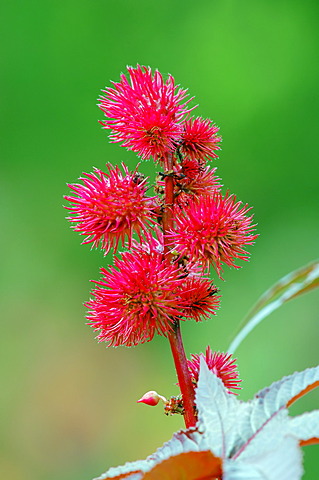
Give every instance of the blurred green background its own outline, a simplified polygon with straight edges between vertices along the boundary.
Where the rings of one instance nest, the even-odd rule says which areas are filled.
[[[118,80],[127,65],[146,64],[170,74],[197,99],[197,114],[211,118],[221,127],[223,142],[218,166],[224,185],[253,207],[260,237],[251,249],[252,260],[239,271],[226,269],[223,283],[217,282],[223,296],[219,316],[203,324],[184,323],[183,332],[187,354],[203,351],[209,342],[213,349],[225,350],[242,318],[263,291],[288,272],[318,257],[318,109],[318,37],[319,1],[270,0],[266,1],[204,0],[194,1],[68,0],[16,0],[1,3],[1,160],[1,358],[1,478],[16,480],[89,480],[114,465],[145,457],[171,437],[173,431],[183,426],[182,417],[165,417],[160,407],[153,409],[135,402],[147,390],[154,389],[167,396],[177,393],[176,380],[167,340],[158,336],[153,342],[133,348],[107,349],[95,341],[93,332],[85,323],[83,302],[89,298],[90,279],[99,279],[99,267],[113,260],[80,244],[80,237],[70,230],[62,206],[67,182],[75,182],[82,172],[105,166],[105,162],[136,164],[136,156],[111,143],[97,122],[102,116],[95,103],[101,89]],[[314,291],[284,306],[256,329],[238,349],[237,357],[244,388],[240,398],[249,399],[254,392],[282,376],[318,364],[318,293]],[[318,446],[305,448],[306,480],[319,478]],[[293,414],[318,407],[318,392],[314,392],[294,406]],[[152,162],[142,164],[143,172],[155,171]]]

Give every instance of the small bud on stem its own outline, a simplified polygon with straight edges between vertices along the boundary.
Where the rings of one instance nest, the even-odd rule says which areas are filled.
[[[152,406],[156,406],[159,402],[160,400],[166,405],[168,402],[166,398],[164,396],[160,395],[155,391],[148,391],[136,402],[139,403],[143,403]]]

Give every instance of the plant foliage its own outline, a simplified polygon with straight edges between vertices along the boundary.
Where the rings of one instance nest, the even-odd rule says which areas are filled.
[[[257,393],[253,399],[247,402],[241,401],[227,391],[221,380],[209,369],[202,358],[196,397],[196,403],[198,411],[198,423],[196,427],[174,434],[173,438],[145,460],[125,464],[124,466],[110,469],[97,479],[101,480],[112,479],[149,480],[194,480],[220,478],[227,480],[299,480],[303,474],[301,446],[319,442],[319,410],[294,417],[289,416],[288,407],[301,396],[319,385],[319,367],[310,368],[283,378]]]

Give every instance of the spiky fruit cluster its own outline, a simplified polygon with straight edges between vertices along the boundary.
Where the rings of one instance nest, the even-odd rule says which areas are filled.
[[[124,175],[118,167],[107,164],[108,174],[95,168],[93,173],[84,173],[81,179],[84,184],[70,184],[69,186],[76,196],[64,196],[73,206],[67,207],[71,214],[69,219],[75,231],[86,236],[82,244],[91,243],[95,247],[101,246],[106,255],[113,246],[115,252],[121,239],[123,244],[126,238],[130,247],[134,231],[142,239],[141,233],[147,233],[149,225],[155,223],[155,198],[146,197],[146,192],[148,187],[146,179],[142,178],[136,171],[130,173],[126,165],[122,164]]]
[[[128,67],[128,76],[121,75],[120,81],[102,91],[99,106],[106,118],[100,122],[110,133],[110,139],[137,153],[142,160],[152,158],[163,170],[157,177],[154,196],[148,195],[148,180],[135,168],[132,172],[122,163],[122,169],[107,164],[107,173],[95,168],[93,173],[84,174],[78,183],[68,185],[73,193],[65,197],[70,203],[70,221],[75,231],[85,236],[83,242],[102,249],[105,255],[112,249],[116,254],[120,242],[127,250],[115,258],[115,266],[101,269],[102,278],[97,282],[88,305],[88,322],[98,333],[97,338],[111,345],[135,345],[152,339],[155,334],[169,336],[178,321],[192,319],[197,322],[215,314],[220,300],[216,287],[209,277],[211,265],[220,277],[224,265],[238,268],[236,261],[250,258],[245,246],[252,244],[256,238],[249,207],[236,200],[234,195],[220,193],[222,186],[215,167],[211,167],[208,162],[217,158],[221,140],[218,126],[209,119],[191,116],[190,98],[186,90],[179,87],[171,75],[165,80],[159,71],[139,65],[135,68]]]
[[[206,349],[205,356],[203,353],[199,354],[191,354],[191,360],[188,360],[188,368],[194,383],[197,384],[200,370],[200,359],[204,358],[209,370],[213,372],[218,377],[221,379],[225,387],[229,393],[235,393],[231,391],[241,389],[240,385],[241,379],[239,379],[239,375],[237,370],[236,359],[233,359],[231,354],[219,352],[212,352],[210,345]]]

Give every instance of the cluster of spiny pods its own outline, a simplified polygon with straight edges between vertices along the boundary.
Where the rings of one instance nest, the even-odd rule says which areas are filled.
[[[107,164],[107,170],[94,169],[93,173],[84,173],[79,183],[68,185],[73,193],[65,197],[70,203],[70,221],[75,231],[85,236],[83,243],[102,248],[105,255],[112,249],[115,254],[113,267],[101,268],[101,276],[88,303],[88,322],[98,333],[97,338],[114,346],[124,345],[130,346],[152,340],[155,333],[168,337],[171,345],[182,393],[185,383],[193,385],[198,380],[199,356],[194,354],[187,364],[186,375],[181,362],[185,361],[180,335],[180,321],[192,319],[196,322],[214,315],[219,306],[218,290],[209,277],[211,267],[221,279],[224,264],[237,269],[236,260],[248,260],[250,254],[244,249],[256,239],[250,208],[228,192],[223,196],[220,179],[216,174],[216,167],[209,165],[217,156],[221,140],[218,127],[211,120],[193,116],[194,107],[190,109],[187,91],[178,86],[170,74],[165,81],[159,72],[139,65],[135,68],[128,67],[128,77],[122,74],[119,82],[103,91],[99,106],[107,118],[100,124],[110,131],[110,139],[135,152],[141,160],[153,159],[159,172],[154,187],[154,194],[150,197],[148,180],[138,169],[139,165],[131,172],[125,164],[120,167]],[[240,388],[236,366],[230,355],[212,352],[209,346],[204,356],[208,365],[223,381],[228,389]]]

